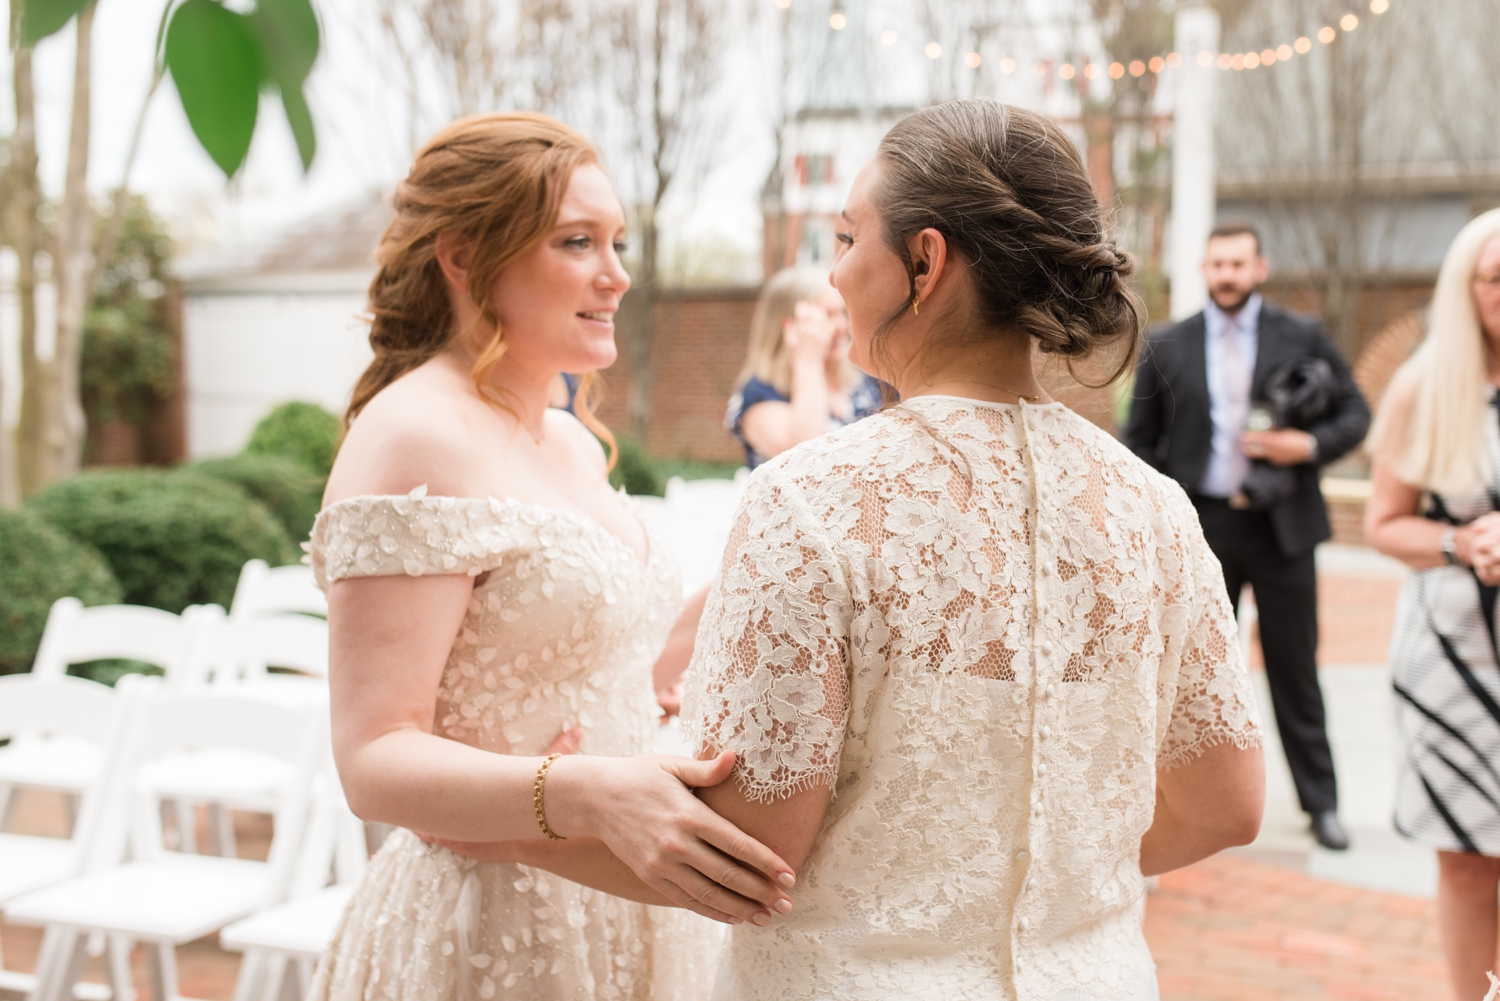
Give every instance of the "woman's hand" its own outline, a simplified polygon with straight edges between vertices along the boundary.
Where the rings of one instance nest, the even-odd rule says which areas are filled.
[[[829,355],[837,330],[824,308],[810,302],[797,302],[794,308],[794,316],[784,327],[783,336],[786,349],[794,361],[815,362],[821,367]]]
[[[1500,512],[1491,512],[1458,529],[1454,537],[1455,555],[1461,563],[1471,566],[1483,584],[1493,586],[1500,582]]]
[[[783,890],[795,885],[794,873],[782,859],[701,802],[691,789],[718,785],[730,776],[736,757],[728,751],[711,762],[661,755],[615,758],[579,756],[558,760],[548,774],[545,806],[550,827],[564,837],[597,838],[650,888],[676,904],[710,916],[722,914],[764,925],[768,913],[788,913],[793,904]]]

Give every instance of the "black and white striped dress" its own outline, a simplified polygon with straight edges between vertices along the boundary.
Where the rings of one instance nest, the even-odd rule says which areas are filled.
[[[1410,573],[1398,601],[1389,654],[1395,692],[1399,762],[1395,817],[1396,829],[1411,840],[1436,849],[1500,856],[1500,654],[1495,621],[1496,589],[1482,586],[1469,568],[1442,566]],[[1460,525],[1500,507],[1500,477],[1491,486],[1461,497],[1428,496],[1428,518]],[[1486,437],[1492,468],[1500,472],[1500,393],[1492,397]]]

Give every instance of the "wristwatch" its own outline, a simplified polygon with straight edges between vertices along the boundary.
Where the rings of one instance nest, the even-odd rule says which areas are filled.
[[[1457,527],[1450,525],[1445,529],[1441,540],[1440,549],[1445,562],[1451,566],[1462,566],[1456,554],[1456,537]]]

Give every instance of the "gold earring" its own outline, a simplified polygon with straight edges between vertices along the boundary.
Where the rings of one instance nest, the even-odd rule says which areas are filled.
[[[919,307],[920,297],[919,293],[914,293],[912,304],[914,315],[919,315]]]

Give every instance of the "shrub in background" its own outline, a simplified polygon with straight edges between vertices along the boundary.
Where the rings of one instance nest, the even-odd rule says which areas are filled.
[[[247,452],[237,456],[204,460],[182,468],[184,472],[201,474],[236,485],[267,507],[284,526],[294,542],[301,542],[308,538],[320,508],[326,480],[295,459],[279,455],[254,454]]]
[[[610,484],[617,488],[623,486],[627,494],[638,495],[664,496],[666,479],[662,476],[656,464],[642,446],[632,439],[620,438],[617,442],[618,452],[616,464],[610,475]]]
[[[100,550],[123,589],[125,602],[152,606],[179,613],[190,604],[213,602],[229,606],[242,564],[258,557],[275,566],[293,562],[301,555],[282,524],[268,508],[235,485],[189,470],[132,469],[87,473],[55,485],[28,503],[31,509],[55,527]]]
[[[297,459],[323,478],[329,475],[337,449],[341,430],[339,418],[316,404],[303,402],[289,402],[275,407],[257,425],[245,449],[247,453],[262,455],[277,455]]]
[[[118,603],[122,597],[122,589],[99,550],[70,537],[29,510],[12,511],[0,509],[0,674],[29,671],[52,603],[63,596],[76,596],[86,605]]]

